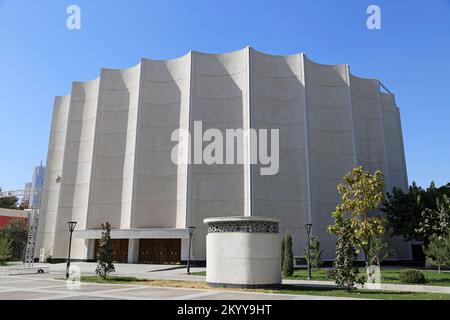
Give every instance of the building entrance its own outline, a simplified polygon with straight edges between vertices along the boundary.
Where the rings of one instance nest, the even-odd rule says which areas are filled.
[[[181,252],[181,239],[140,239],[139,244],[139,263],[156,264],[174,264],[180,262]]]
[[[128,261],[128,244],[129,240],[127,239],[111,239],[113,250],[113,261],[117,263],[127,263]],[[99,246],[100,240],[96,238],[95,243],[95,259],[97,259],[97,254]]]

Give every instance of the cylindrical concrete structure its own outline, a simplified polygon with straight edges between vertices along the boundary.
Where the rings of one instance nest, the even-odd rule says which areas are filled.
[[[259,288],[278,287],[281,283],[281,245],[279,231],[279,220],[267,217],[246,216],[224,217],[203,219],[208,226],[208,231],[206,244],[207,274],[206,279],[207,283],[214,286],[227,287]]]

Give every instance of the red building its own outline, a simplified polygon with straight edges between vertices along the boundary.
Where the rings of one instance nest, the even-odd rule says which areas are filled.
[[[28,214],[26,211],[22,210],[18,210],[10,209],[0,208],[0,229],[7,225],[11,220],[15,219],[19,219],[24,221],[27,222],[28,218]]]

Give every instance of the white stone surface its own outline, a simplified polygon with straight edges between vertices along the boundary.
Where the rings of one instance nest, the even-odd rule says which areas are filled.
[[[238,285],[276,285],[281,283],[281,236],[277,233],[241,232],[215,232],[207,234],[206,242],[207,252],[206,256],[207,260],[207,272],[206,281],[213,284]],[[231,224],[234,222],[274,221],[278,224],[279,220],[260,218],[262,217],[228,217],[230,218],[208,219],[203,220],[207,224],[212,222],[219,221],[223,223]]]

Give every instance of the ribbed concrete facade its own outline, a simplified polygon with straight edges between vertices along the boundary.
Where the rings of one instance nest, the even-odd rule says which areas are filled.
[[[394,186],[408,188],[399,110],[396,105],[394,95],[382,92],[379,80],[359,78],[351,74],[347,65],[322,65],[311,61],[303,54],[284,56],[268,55],[246,48],[235,52],[220,54],[190,53],[180,58],[165,61],[143,60],[136,66],[119,70],[103,69],[97,80],[73,83],[71,95],[55,99],[41,214],[39,245],[55,258],[64,258],[67,253],[68,240],[67,221],[74,220],[78,222],[74,236],[72,256],[79,259],[93,258],[94,239],[99,237],[100,224],[107,221],[112,225],[114,238],[128,239],[128,261],[137,263],[139,254],[139,239],[181,239],[181,260],[187,260],[187,226],[195,226],[192,258],[204,261],[206,228],[203,218],[230,216],[267,216],[281,219],[280,234],[288,231],[294,238],[294,255],[302,255],[306,238],[304,224],[312,221],[314,234],[322,244],[325,259],[334,259],[334,238],[325,230],[331,221],[331,213],[339,199],[336,187],[346,172],[361,164],[369,171],[380,169],[384,172],[388,191]],[[203,121],[203,129],[279,129],[279,173],[271,176],[260,175],[259,165],[249,165],[249,140],[237,146],[245,155],[245,164],[173,164],[170,155],[176,142],[171,141],[172,132],[178,128],[192,130],[194,121]],[[411,259],[409,245],[400,240],[395,240],[396,259]],[[185,141],[184,149],[192,154],[197,151]]]

